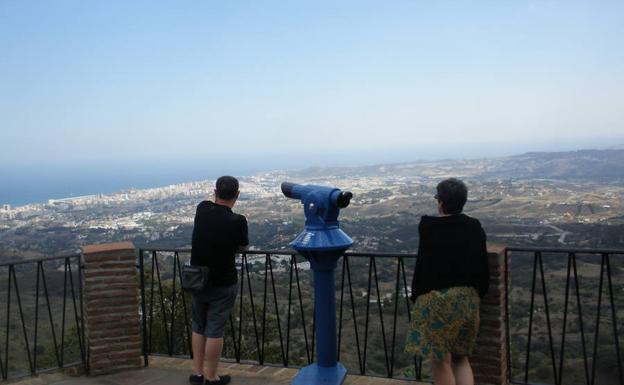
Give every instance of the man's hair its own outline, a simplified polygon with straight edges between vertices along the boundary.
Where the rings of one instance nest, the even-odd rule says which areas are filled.
[[[217,179],[216,184],[216,192],[217,198],[224,200],[231,200],[235,198],[237,193],[239,189],[239,182],[235,177],[231,176],[222,176]]]
[[[442,209],[445,214],[457,214],[461,213],[467,200],[467,193],[468,191],[466,185],[461,180],[454,178],[449,178],[439,183],[436,188],[437,191],[436,198],[442,205]]]

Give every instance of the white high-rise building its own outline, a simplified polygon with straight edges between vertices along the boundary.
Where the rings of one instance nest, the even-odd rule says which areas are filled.
[[[4,204],[3,206],[3,210],[6,211],[10,211],[11,209],[11,205],[9,204]]]

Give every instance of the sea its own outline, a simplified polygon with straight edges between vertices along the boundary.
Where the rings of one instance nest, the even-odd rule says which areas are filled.
[[[294,150],[280,153],[259,151],[249,154],[214,157],[200,157],[183,159],[163,153],[151,159],[121,159],[92,161],[47,159],[43,161],[33,161],[16,164],[0,163],[0,210],[5,203],[14,207],[34,203],[44,203],[49,200],[96,194],[106,194],[132,189],[142,189],[194,181],[210,180],[222,175],[246,176],[265,171],[304,169],[308,167],[352,166],[406,162],[421,160],[478,158],[516,154],[529,150],[570,150],[564,146],[542,145],[538,146],[534,144],[515,147],[507,144],[494,146],[472,145],[448,145],[441,147],[412,147],[397,149],[376,148],[358,151],[327,151],[322,153],[312,150]]]
[[[193,159],[181,160],[164,156],[149,161],[141,160],[86,162],[82,161],[66,162],[34,162],[18,165],[0,165],[0,210],[5,203],[15,207],[35,203],[44,203],[51,199],[60,199],[87,195],[112,193],[132,189],[143,189],[181,183],[215,179],[222,175],[246,176],[268,171],[342,165],[365,164],[375,158],[342,157],[338,154],[319,157],[290,155],[284,156],[260,156],[201,159]]]
[[[258,172],[272,170],[269,164],[264,165],[256,163],[240,164],[223,162],[223,164],[190,162],[168,162],[164,160],[152,163],[138,162],[131,163],[109,162],[94,164],[81,163],[58,165],[25,165],[9,168],[0,168],[0,210],[5,203],[15,207],[35,203],[44,203],[51,199],[58,199],[88,195],[113,193],[131,189],[143,189],[187,182],[215,179],[221,175],[247,176]]]

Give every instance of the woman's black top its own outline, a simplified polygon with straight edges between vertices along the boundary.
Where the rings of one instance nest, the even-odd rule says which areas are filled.
[[[452,287],[471,286],[477,289],[480,297],[484,296],[489,286],[489,270],[486,243],[486,235],[478,220],[463,214],[444,216],[445,217],[423,216],[419,226],[419,243],[418,256],[412,284],[412,292],[411,299],[415,300],[417,296],[435,290]]]

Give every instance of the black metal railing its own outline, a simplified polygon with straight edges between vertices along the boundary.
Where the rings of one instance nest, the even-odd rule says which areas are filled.
[[[512,266],[505,264],[505,281],[507,346],[510,382],[521,384],[544,383],[555,384],[623,384],[620,340],[622,325],[618,320],[624,307],[624,279],[623,250],[536,248],[507,248],[505,254],[513,253]],[[403,342],[410,319],[409,286],[405,264],[409,263],[410,275],[416,254],[351,253],[342,258],[336,273],[338,310],[338,356],[351,373],[422,380],[428,378],[427,364],[403,353]],[[269,251],[246,252],[238,259],[240,291],[235,310],[230,318],[226,339],[226,355],[238,362],[253,362],[264,365],[302,366],[314,360],[314,318],[311,275],[304,259],[292,251]],[[140,254],[142,292],[144,347],[146,362],[149,354],[190,356],[189,301],[179,290],[181,260],[188,259],[189,249],[141,249]],[[570,306],[571,285],[575,291],[576,306]],[[606,336],[601,324],[609,323],[610,335]],[[180,321],[185,333],[175,330]],[[570,328],[571,319],[579,326]],[[158,335],[166,339],[155,343]],[[163,331],[154,332],[154,324]],[[163,263],[173,267],[163,270]],[[555,335],[560,335],[560,341],[555,343]],[[605,288],[608,302],[603,301]]]
[[[563,384],[624,384],[620,337],[624,331],[623,315],[624,305],[624,250],[541,248],[524,248],[515,247],[506,249],[506,256],[513,252],[511,268],[506,262],[506,271],[510,273],[511,282],[505,281],[505,291],[508,307],[506,313],[509,377],[513,383],[528,384],[534,381],[558,385]],[[600,328],[603,323],[607,324],[608,328]]]
[[[3,314],[0,318],[0,340],[0,376],[3,380],[36,374],[55,369],[85,364],[84,321],[82,315],[82,299],[80,255],[71,255],[43,259],[18,261],[0,264],[0,308]]]
[[[621,345],[624,321],[624,250],[537,248],[506,248],[506,255],[512,252],[511,265],[505,264],[505,283],[508,375],[511,382],[521,384],[624,384]],[[81,281],[78,255],[0,264],[0,309],[7,311],[0,316],[0,376],[4,380],[57,368],[86,363]],[[416,254],[350,253],[342,258],[336,271],[338,344],[338,357],[351,373],[366,375],[425,380],[429,378],[429,363],[417,360],[402,351],[410,319],[410,283]],[[306,260],[291,250],[250,250],[237,257],[239,295],[226,329],[225,356],[239,362],[298,367],[314,362],[315,347],[312,273]],[[138,265],[141,294],[141,317],[145,363],[151,354],[191,356],[190,297],[180,289],[181,266],[190,256],[190,249],[166,249],[144,248],[139,250]]]
[[[238,258],[240,290],[234,310],[226,327],[225,344],[225,356],[239,362],[253,362],[261,365],[302,366],[314,362],[315,344],[312,278],[307,261],[292,250],[254,250],[245,252]],[[347,253],[336,272],[337,287],[339,291],[337,301],[338,357],[351,373],[398,378],[426,378],[421,361],[403,352],[403,343],[410,317],[409,288],[405,264],[409,262],[411,271],[415,262],[416,254]],[[181,264],[189,258],[190,249],[144,249],[139,250],[139,263],[142,301],[143,349],[146,364],[150,354],[165,354],[171,356],[188,356],[192,354],[190,339],[190,297],[180,290]]]

